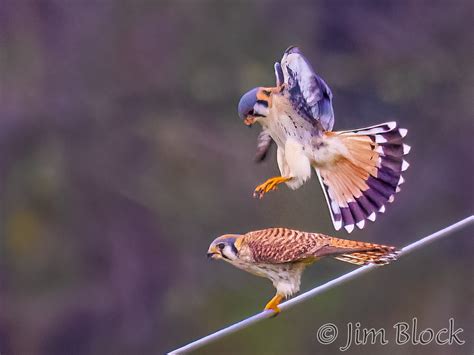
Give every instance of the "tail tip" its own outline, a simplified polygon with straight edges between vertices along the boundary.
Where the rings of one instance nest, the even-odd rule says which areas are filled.
[[[381,265],[385,265],[393,261],[397,260],[399,254],[399,250],[398,250],[394,248],[394,250],[392,250],[378,259],[377,259],[376,263]]]
[[[410,165],[406,160],[403,160],[402,164],[401,171],[406,171]]]
[[[391,122],[387,122],[386,124],[390,130],[392,130],[396,128],[397,126],[397,122],[395,121],[389,121]]]
[[[351,233],[354,229],[354,224],[348,224],[344,226],[344,227],[348,233]]]

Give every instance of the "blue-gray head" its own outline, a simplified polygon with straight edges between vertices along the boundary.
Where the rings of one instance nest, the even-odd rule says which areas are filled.
[[[208,258],[217,259],[222,259],[226,261],[231,262],[239,257],[238,256],[241,244],[241,240],[242,236],[234,234],[227,234],[219,237],[214,240],[209,247],[207,254]]]
[[[269,114],[270,98],[272,93],[270,89],[261,87],[257,87],[249,91],[242,96],[239,102],[238,107],[238,113],[239,117],[243,120],[245,124],[249,126],[256,122],[259,117],[265,117]]]

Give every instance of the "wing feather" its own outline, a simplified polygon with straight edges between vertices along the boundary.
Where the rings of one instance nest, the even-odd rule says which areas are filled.
[[[266,263],[275,264],[293,262],[311,259],[315,259],[315,254],[317,250],[329,245],[324,236],[316,233],[308,233],[285,228],[270,228],[251,232],[244,235],[243,243],[247,245],[251,251],[254,261],[258,263]]]
[[[310,64],[297,47],[290,47],[285,52],[281,61],[281,68],[289,97],[290,102],[298,114],[308,121],[314,124],[319,123],[324,130],[328,131],[332,130],[334,123],[334,113],[332,105],[332,93],[330,89],[323,79],[316,74]]]
[[[298,262],[311,262],[321,257],[334,257],[340,260],[360,265],[371,263],[384,264],[396,258],[397,250],[395,247],[365,242],[342,239],[332,237],[322,234],[305,232],[284,228],[271,228],[263,230],[251,232],[244,235],[242,242],[250,249],[254,262],[276,264]]]
[[[259,135],[257,139],[257,148],[254,160],[257,162],[261,162],[265,159],[268,154],[271,147],[274,142],[268,131],[264,130],[262,130]]]

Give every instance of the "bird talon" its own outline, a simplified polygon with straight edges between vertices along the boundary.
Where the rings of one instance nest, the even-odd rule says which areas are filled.
[[[264,194],[277,189],[278,185],[284,182],[291,180],[291,177],[283,177],[279,176],[281,177],[274,177],[269,179],[255,188],[253,196],[256,198],[260,199],[262,198]]]
[[[265,307],[264,311],[265,310],[269,310],[273,311],[273,315],[272,313],[271,318],[273,318],[279,315],[281,312],[280,308],[277,306],[276,306],[273,308]]]
[[[276,317],[281,311],[279,307],[278,306],[283,299],[283,296],[277,294],[268,302],[264,309],[265,310],[271,310],[275,313],[271,316],[273,317]]]
[[[270,317],[270,318],[274,318],[278,316],[281,312],[281,310],[277,307],[274,309],[268,309],[273,311],[273,313]]]
[[[256,188],[253,195],[256,198],[261,199],[265,193],[266,193],[272,190],[269,189],[269,185],[268,181],[264,183],[256,187]]]

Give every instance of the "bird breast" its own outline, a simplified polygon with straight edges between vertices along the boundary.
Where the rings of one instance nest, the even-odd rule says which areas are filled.
[[[301,275],[306,265],[302,263],[288,263],[276,264],[254,263],[239,260],[232,262],[236,267],[258,276],[267,278],[271,280],[278,293],[286,297],[288,297],[299,291],[301,280]]]
[[[302,143],[303,145],[311,140],[311,134],[314,134],[314,128],[312,125],[297,114],[287,99],[283,96],[279,95],[275,95],[272,102],[272,106],[269,112],[269,115],[260,119],[261,123],[268,131],[278,146],[284,148],[287,139],[291,138]]]

